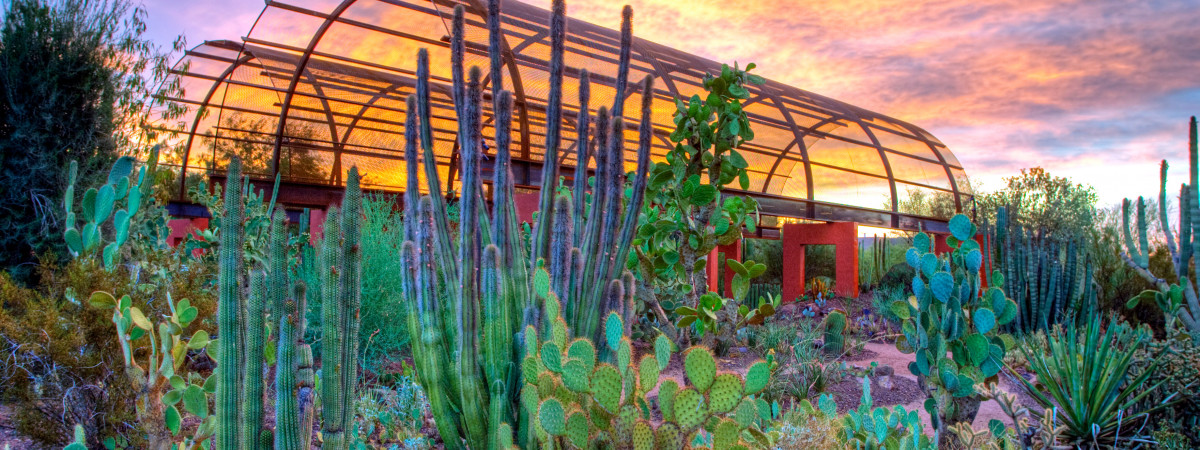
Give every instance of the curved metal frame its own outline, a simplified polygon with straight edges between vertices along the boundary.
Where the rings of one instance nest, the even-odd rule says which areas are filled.
[[[751,88],[752,98],[743,103],[777,108],[781,118],[751,113],[751,120],[763,122],[777,130],[789,129],[793,138],[783,149],[756,145],[745,151],[774,158],[774,164],[756,169],[762,182],[759,194],[777,198],[778,169],[785,159],[803,164],[805,195],[791,198],[805,205],[803,217],[816,218],[817,208],[829,208],[830,202],[822,201],[813,177],[813,165],[879,179],[887,183],[891,201],[887,210],[847,204],[848,209],[890,213],[892,227],[902,226],[906,216],[899,212],[898,182],[955,196],[955,207],[961,212],[964,198],[953,172],[960,167],[947,161],[945,146],[914,125],[783,84],[772,82]],[[341,54],[317,51],[332,25],[343,24],[367,32],[377,32],[435,47],[434,51],[448,50],[448,43],[404,31],[343,17],[359,0],[342,0],[328,13],[270,0],[254,27],[272,25],[263,19],[270,7],[322,20],[304,49],[254,37],[254,29],[242,42],[239,56],[214,82],[202,101],[179,100],[199,104],[201,110],[216,108],[238,111],[238,106],[212,99],[222,84],[254,84],[229,80],[237,68],[268,53],[284,53],[283,67],[295,67],[289,74],[276,67],[271,77],[288,80],[286,88],[254,86],[284,94],[278,111],[252,111],[257,114],[278,115],[271,157],[271,175],[281,172],[281,150],[288,135],[288,120],[317,121],[309,117],[292,117],[293,110],[322,114],[330,129],[329,142],[315,141],[314,149],[334,153],[329,183],[340,183],[342,153],[395,159],[393,152],[366,145],[349,144],[351,134],[360,130],[387,134],[404,122],[366,116],[373,109],[402,113],[402,107],[379,105],[385,99],[394,100],[407,84],[412,68],[394,67]],[[513,157],[528,166],[541,164],[531,148],[535,134],[529,120],[534,111],[545,109],[545,99],[531,98],[521,70],[544,71],[548,63],[526,52],[534,43],[546,43],[548,10],[508,1],[500,19],[506,24],[501,43],[516,106],[515,133],[519,133],[519,153]],[[719,64],[654,43],[634,38],[633,70],[650,73],[662,82],[654,91],[655,98],[670,101],[681,96],[686,83],[688,92],[696,91],[702,74],[720,68]],[[569,60],[584,63],[567,69],[567,77],[578,77],[579,68],[593,63],[614,66],[619,33],[585,22],[571,21],[568,32]],[[818,138],[813,147],[828,139],[875,150],[883,166],[882,174],[810,159],[808,138]],[[444,10],[461,4],[466,8],[469,27],[486,28],[486,4],[481,0],[373,0],[420,14],[436,15],[445,23]],[[949,182],[949,190],[920,180],[896,180],[891,153],[942,167]],[[878,132],[925,144],[937,159],[884,147]],[[200,133],[201,113],[197,113],[184,146],[180,187],[182,192],[195,135]],[[869,141],[832,134],[820,128],[835,121],[858,126]],[[315,56],[321,62],[320,73],[341,73],[349,77],[368,77],[355,88],[348,88],[343,77],[318,77],[309,67]],[[320,110],[293,104],[297,95],[313,97],[320,102]],[[358,111],[334,112],[331,102],[359,105]],[[594,84],[609,86],[608,76],[596,69],[591,79]],[[439,155],[440,165],[455,161],[457,150],[452,144],[449,154]],[[339,98],[339,91],[371,96],[366,101]],[[478,42],[468,41],[468,54],[474,57],[484,54]],[[661,145],[672,146],[661,130],[655,133]],[[302,82],[312,85],[311,93],[298,91]],[[660,118],[655,124],[667,129],[668,118]],[[800,119],[816,121],[812,126],[800,126]],[[886,122],[887,126],[867,123],[867,119]],[[602,99],[594,99],[595,106],[606,102]],[[449,138],[441,141],[455,143],[457,139]],[[570,110],[573,100],[563,106]],[[368,119],[378,127],[367,126]],[[193,53],[184,58],[201,57]]]

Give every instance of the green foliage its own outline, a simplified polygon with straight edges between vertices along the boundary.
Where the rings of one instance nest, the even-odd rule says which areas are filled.
[[[64,209],[66,213],[64,239],[70,254],[76,257],[99,258],[107,270],[113,270],[117,264],[124,262],[127,258],[140,256],[127,247],[161,249],[166,246],[165,240],[168,233],[165,214],[157,204],[150,203],[158,157],[158,146],[152,152],[149,161],[134,173],[132,157],[125,156],[119,158],[110,169],[106,182],[98,188],[90,188],[85,191],[78,211],[82,215],[77,218],[74,200],[78,167],[76,161],[71,161],[66,192],[64,196]],[[139,242],[137,246],[127,246],[131,238]]]
[[[743,190],[749,186],[748,163],[738,150],[746,142],[755,138],[742,103],[749,98],[748,85],[764,83],[763,78],[747,73],[755,67],[752,62],[744,69],[724,65],[720,74],[706,74],[703,83],[708,95],[704,99],[698,94],[689,99],[676,99],[675,128],[670,138],[676,145],[666,156],[666,162],[656,163],[650,171],[647,195],[649,200],[640,213],[636,237],[633,243],[634,253],[627,262],[627,267],[637,272],[640,298],[663,324],[672,322],[665,312],[680,307],[705,308],[702,298],[707,297],[711,307],[713,297],[705,295],[707,255],[719,245],[731,243],[742,238],[742,228],[755,231],[758,221],[757,202],[750,197],[729,197],[722,194],[724,189],[736,181]],[[669,293],[660,299],[656,287]],[[745,298],[744,292],[733,297],[738,300]],[[731,308],[737,308],[738,302],[728,302]],[[664,330],[676,338],[676,330]]]
[[[178,83],[166,81],[172,57],[145,38],[145,10],[126,1],[96,2],[18,0],[5,3],[4,22],[0,34],[0,169],[0,255],[0,265],[11,268],[20,282],[30,282],[38,257],[48,252],[61,261],[68,253],[62,239],[65,217],[56,206],[65,196],[69,161],[79,161],[76,179],[81,185],[94,185],[105,179],[109,165],[122,153],[139,155],[147,150],[136,145],[151,133],[139,125],[148,107],[155,106],[170,119],[182,112],[172,105],[162,105],[160,94],[178,89]]]
[[[185,331],[198,316],[198,311],[187,298],[174,303],[168,295],[169,316],[162,322],[152,322],[141,309],[133,304],[130,295],[124,295],[118,300],[112,294],[102,291],[95,291],[88,300],[89,305],[104,310],[112,309],[112,322],[115,326],[123,358],[125,375],[137,394],[135,402],[138,425],[147,435],[147,448],[156,450],[203,445],[216,432],[216,416],[209,414],[209,398],[215,387],[215,377],[206,377],[197,372],[182,370],[188,351],[205,350],[211,341],[208,332],[202,329],[188,335]],[[192,436],[179,440],[184,411],[201,422]],[[144,364],[137,358],[145,352]]]
[[[1066,444],[1091,447],[1119,446],[1126,442],[1136,442],[1139,425],[1151,414],[1170,405],[1174,401],[1171,395],[1164,402],[1149,407],[1141,401],[1164,384],[1165,380],[1152,385],[1146,383],[1157,367],[1157,357],[1137,377],[1129,374],[1136,352],[1145,345],[1148,335],[1143,327],[1132,331],[1126,324],[1113,321],[1105,327],[1098,316],[1092,316],[1081,331],[1071,327],[1056,330],[1048,335],[1048,353],[1022,348],[1033,372],[1037,374],[1037,385],[1020,378],[1030,395],[1046,410],[1032,413],[1036,417],[1054,414],[1064,427],[1062,437]]]
[[[891,409],[873,407],[869,377],[862,378],[863,392],[859,407],[841,417],[841,431],[837,438],[846,448],[873,449],[935,449],[928,436],[924,435],[921,421],[916,411],[908,411],[902,406],[898,405]],[[820,397],[816,409],[807,399],[800,403],[799,409],[803,415],[815,415],[830,419],[836,418],[836,405],[830,395],[825,394]]]
[[[979,221],[998,224],[998,212],[1000,208],[1008,208],[1010,216],[1020,217],[1029,229],[1037,230],[1050,236],[1070,236],[1093,227],[1097,195],[1092,187],[1074,182],[1068,178],[1055,176],[1038,167],[1022,169],[1020,175],[1006,178],[1004,187],[997,191],[976,197]]]
[[[373,370],[390,358],[397,358],[403,353],[408,353],[410,336],[407,326],[407,308],[396,307],[403,302],[403,274],[393,270],[364,270],[362,274],[362,307],[359,315],[361,320],[358,346],[361,360],[365,370]],[[394,265],[405,237],[401,214],[395,207],[395,199],[381,196],[368,196],[363,200],[362,241],[362,251],[363,267],[385,268]]]
[[[973,239],[978,229],[961,213],[950,220],[949,227],[952,235],[947,240],[953,251],[948,255],[939,257],[932,252],[932,241],[927,234],[921,233],[914,238],[914,246],[906,252],[906,261],[918,272],[911,283],[915,295],[908,300],[895,301],[891,309],[902,321],[902,336],[897,340],[896,347],[904,353],[915,353],[917,359],[909,365],[909,370],[919,378],[928,398],[925,405],[930,414],[941,445],[952,436],[948,429],[958,423],[973,421],[980,399],[975,387],[995,380],[1001,368],[1005,352],[1012,348],[1012,337],[999,334],[997,326],[1011,322],[1017,314],[1017,305],[999,288],[994,286],[983,291],[979,274],[982,262],[981,248]]]
[[[736,298],[746,298],[750,290],[750,280],[762,274],[766,269],[766,265],[748,260],[743,264],[734,259],[729,259],[725,262],[735,274],[731,283],[734,299],[724,298],[713,292],[708,292],[700,298],[696,307],[682,306],[675,308],[674,312],[679,318],[676,325],[680,328],[691,327],[697,334],[705,339],[705,345],[711,345],[721,357],[734,343],[739,332],[746,327],[762,325],[766,319],[773,315],[781,303],[781,297],[777,295],[756,301],[753,309],[748,304],[735,301]]]
[[[529,416],[537,418],[535,430],[537,441],[544,447],[601,448],[688,448],[694,434],[706,435],[713,448],[752,447],[770,447],[775,437],[760,430],[763,422],[770,418],[760,416],[759,408],[766,403],[756,396],[769,384],[770,370],[766,361],[757,361],[751,365],[746,375],[719,372],[713,354],[705,347],[692,347],[683,353],[683,366],[687,383],[681,387],[672,379],[660,379],[660,373],[668,366],[673,347],[669,339],[661,334],[656,340],[655,354],[645,356],[638,362],[631,361],[630,338],[617,334],[617,344],[607,346],[614,352],[608,360],[617,363],[597,362],[592,343],[583,338],[572,341],[566,352],[557,343],[554,333],[541,333],[542,343],[538,344],[538,333],[531,327],[526,330],[527,345],[538,350],[527,355],[522,364],[526,382],[521,394],[523,407]],[[652,426],[651,405],[645,394],[657,388],[663,423]],[[618,314],[609,314],[614,331],[624,329]],[[547,305],[545,311],[558,311],[558,306]],[[551,296],[546,302],[558,302]]]

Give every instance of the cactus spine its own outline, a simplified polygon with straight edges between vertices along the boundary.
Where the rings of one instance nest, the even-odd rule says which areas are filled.
[[[488,12],[490,68],[496,135],[492,214],[488,215],[482,193],[481,152],[482,70],[463,71],[464,11],[456,7],[451,36],[453,95],[458,122],[462,182],[461,219],[457,241],[452,238],[432,144],[428,55],[423,49],[418,55],[416,94],[409,98],[406,123],[408,184],[405,196],[406,238],[402,251],[416,366],[446,447],[488,448],[515,441],[520,445],[536,446],[538,441],[528,409],[518,407],[522,374],[511,367],[524,356],[522,341],[537,338],[521,332],[528,326],[537,331],[590,338],[600,343],[600,355],[607,358],[614,352],[602,338],[600,314],[613,305],[624,315],[633,314],[628,302],[633,290],[627,289],[615,300],[605,292],[612,280],[622,286],[622,270],[644,196],[651,135],[649,123],[650,78],[641,86],[644,94],[637,167],[631,196],[625,196],[623,101],[627,87],[632,13],[625,11],[613,118],[601,107],[594,134],[584,131],[590,112],[582,111],[574,193],[557,198],[561,148],[563,61],[566,23],[564,2],[555,0],[549,30],[551,45],[550,91],[546,125],[547,135],[538,217],[527,252],[513,203],[514,191],[511,169],[512,94],[502,90],[499,1],[492,0]],[[562,302],[562,314],[542,314],[543,297],[534,293],[540,285]],[[586,180],[593,158],[596,184],[588,191]],[[421,197],[418,171],[424,171],[428,196]],[[579,102],[587,106],[589,93],[584,80]]]

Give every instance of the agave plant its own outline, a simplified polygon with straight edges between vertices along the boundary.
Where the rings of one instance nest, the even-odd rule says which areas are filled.
[[[1158,364],[1158,357],[1139,375],[1131,379],[1129,375],[1134,355],[1150,338],[1144,327],[1133,330],[1126,324],[1112,321],[1105,327],[1098,316],[1093,316],[1082,330],[1071,327],[1048,334],[1048,353],[1022,347],[1030,367],[1038,375],[1036,384],[1020,378],[1028,391],[1046,411],[1032,413],[1040,419],[1054,413],[1065,428],[1060,437],[1072,445],[1084,448],[1112,447],[1136,437],[1133,430],[1146,422],[1151,414],[1174,403],[1174,393],[1161,403],[1148,407],[1141,402],[1149,394],[1162,386],[1162,382],[1147,386],[1147,380]]]

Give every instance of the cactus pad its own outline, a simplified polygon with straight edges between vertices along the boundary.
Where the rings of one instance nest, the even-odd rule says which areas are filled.
[[[655,356],[659,364],[660,371],[666,369],[670,361],[673,345],[669,338],[660,334],[656,339],[654,344]]]
[[[908,265],[914,269],[918,269],[919,268],[921,253],[915,248],[910,247],[905,254],[905,261]]]
[[[989,343],[983,335],[978,333],[974,333],[965,337],[963,341],[965,347],[970,358],[971,363],[977,367],[981,362],[989,356]]]
[[[498,427],[496,433],[496,441],[498,448],[513,448],[513,432],[511,426],[507,423],[501,423]]]
[[[539,394],[537,390],[530,388],[527,384],[527,388],[521,390],[521,403],[527,412],[532,416],[536,414],[539,403]]]
[[[920,231],[913,239],[913,245],[916,249],[922,253],[930,252],[931,247],[931,240],[930,236],[926,233]]]
[[[632,405],[623,405],[618,414],[614,426],[614,436],[618,443],[629,444],[632,440],[633,429],[639,418],[637,408]],[[624,448],[626,445],[622,445]]]
[[[948,272],[940,271],[933,274],[930,280],[930,288],[934,297],[941,302],[947,302],[952,296],[954,288],[954,277]]]
[[[548,369],[555,373],[560,373],[562,370],[562,359],[561,349],[558,345],[551,341],[548,341],[542,344],[540,352],[541,359],[542,361]]]
[[[540,369],[538,365],[538,360],[533,356],[526,356],[522,362],[522,373],[525,380],[536,380]]]
[[[584,362],[578,359],[570,358],[563,366],[562,375],[563,385],[573,392],[582,393],[588,392],[590,387],[590,382],[589,378],[592,373],[587,368]]]
[[[539,348],[539,343],[537,337],[537,330],[531,325],[527,325],[523,333],[523,337],[525,346],[525,355],[536,355]]]
[[[538,411],[539,422],[544,430],[549,434],[553,436],[562,436],[566,430],[566,419],[563,405],[557,398],[550,398],[543,401],[540,405]]]
[[[972,318],[978,333],[986,334],[996,327],[996,318],[994,313],[990,309],[980,308],[974,312]]]
[[[979,272],[982,262],[982,254],[978,249],[973,249],[966,254],[964,259],[965,267],[972,272]]]
[[[713,449],[727,449],[738,443],[740,436],[741,428],[739,424],[729,419],[723,419],[718,423],[713,432]]]
[[[676,421],[683,430],[690,430],[694,429],[702,424],[707,415],[707,411],[704,402],[704,396],[690,386],[678,392],[675,397],[674,404],[674,413]]]
[[[644,420],[639,420],[633,425],[632,436],[632,445],[634,450],[653,450],[655,447],[655,438],[653,430],[648,422]]]
[[[743,427],[749,427],[754,423],[757,416],[757,408],[754,401],[749,398],[743,398],[735,410],[734,415],[734,420]]]
[[[610,413],[617,413],[621,397],[621,377],[618,371],[612,365],[606,364],[600,364],[596,369],[592,375],[591,384],[591,390],[594,400]]]
[[[577,448],[589,448],[588,443],[590,431],[588,419],[584,413],[580,411],[574,411],[568,416],[565,430],[568,441]]]
[[[931,277],[938,270],[938,258],[932,253],[925,253],[920,257],[919,270],[927,277]]]
[[[567,354],[568,358],[578,359],[584,364],[590,374],[594,369],[596,362],[596,350],[594,345],[587,339],[581,338],[577,338],[570,343],[568,347]]]
[[[684,359],[684,365],[685,373],[689,382],[699,391],[704,392],[710,387],[716,374],[716,364],[714,356],[707,348],[699,347],[693,347],[686,352]],[[686,429],[690,427],[683,427]]]
[[[561,351],[566,345],[566,341],[568,333],[566,322],[561,317],[557,317],[554,321],[551,327],[551,342],[555,343]]]
[[[669,378],[662,381],[659,387],[658,396],[659,408],[662,414],[664,421],[672,421],[675,419],[674,414],[674,403],[676,394],[678,390],[678,385],[675,380]]]
[[[655,434],[655,444],[657,448],[664,449],[678,449],[683,448],[683,434],[675,423],[667,422],[659,426]]]
[[[626,337],[621,337],[618,342],[617,346],[615,347],[616,353],[617,365],[621,372],[624,373],[628,370],[629,366],[632,361],[632,350],[631,341]]]
[[[973,237],[974,229],[975,228],[968,217],[962,214],[957,214],[949,221],[948,226],[951,233],[955,238],[961,241],[967,241]]]
[[[654,356],[647,355],[642,358],[639,367],[638,371],[641,390],[644,393],[657,386],[660,373],[660,368],[657,360]]]
[[[620,315],[615,312],[610,312],[607,317],[605,323],[605,341],[610,349],[616,349],[624,333],[624,325]]]
[[[743,381],[739,375],[732,373],[726,373],[716,376],[714,381],[709,391],[709,403],[711,412],[715,414],[720,414],[728,412],[732,410],[742,398],[743,390]]]

